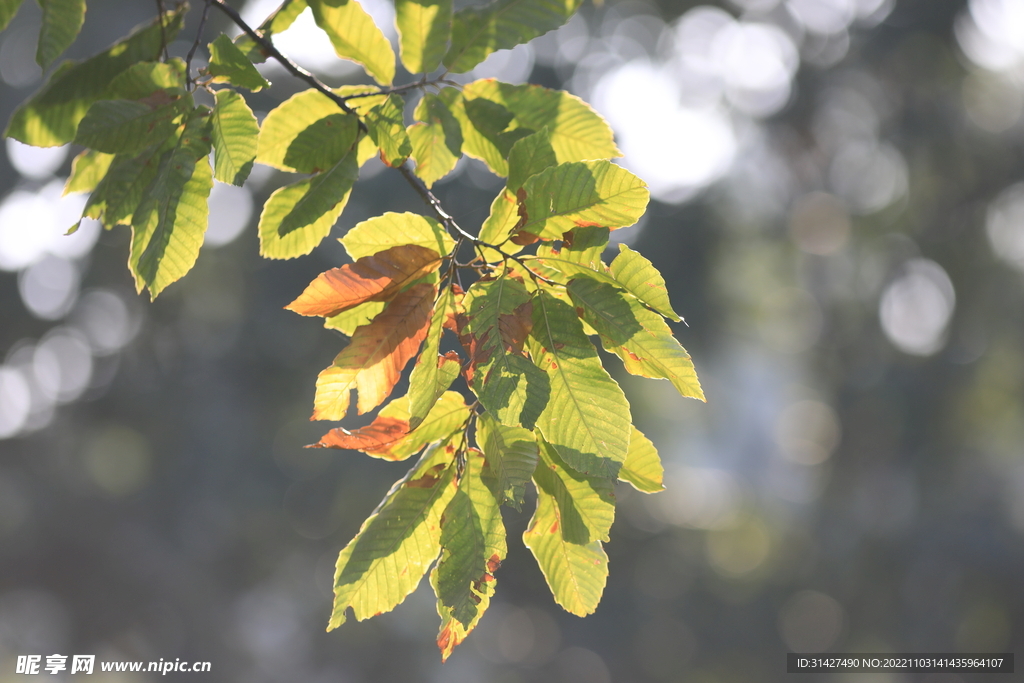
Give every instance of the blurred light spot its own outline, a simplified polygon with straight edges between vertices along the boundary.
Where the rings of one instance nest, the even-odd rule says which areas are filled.
[[[955,24],[955,33],[964,53],[973,61],[981,66],[994,70],[1003,70],[1011,68],[1024,59],[1024,4],[1017,0],[970,0],[968,13],[961,14]]]
[[[970,121],[983,130],[992,133],[1001,133],[1013,127],[1020,118],[1024,107],[1024,94],[1012,80],[993,74],[975,72],[968,75],[963,84],[963,99],[966,112]]]
[[[856,15],[856,6],[854,0],[787,0],[787,6],[791,13],[810,31],[821,34],[833,34],[845,30],[852,22]]]
[[[39,81],[42,76],[42,69],[35,63],[35,56],[38,32],[28,30],[11,30],[6,32],[0,45],[0,77],[7,85],[17,88],[27,87]]]
[[[737,523],[727,528],[710,530],[706,538],[708,558],[712,568],[727,577],[738,578],[751,574],[763,565],[771,551],[771,539],[767,528],[763,521],[753,516],[745,517]]]
[[[524,43],[510,50],[498,50],[487,57],[483,62],[473,69],[472,75],[477,78],[495,78],[504,82],[517,84],[526,82],[533,70],[534,54],[532,47]]]
[[[279,50],[297,63],[316,72],[338,77],[361,72],[361,68],[358,64],[338,57],[326,33],[317,27],[310,9],[306,8],[286,31],[274,35],[274,44]],[[252,26],[257,26],[280,5],[280,0],[249,0],[241,11],[243,19]],[[257,67],[263,73],[283,72],[284,68],[272,58]],[[365,3],[361,3],[369,13],[371,8]]]
[[[836,600],[823,593],[811,590],[805,590],[793,595],[780,610],[778,622],[780,634],[790,651],[800,653],[814,653],[827,651],[836,643],[843,629],[845,617],[843,608]]]
[[[252,214],[253,202],[250,191],[246,188],[215,181],[209,200],[209,226],[205,234],[204,246],[218,247],[228,244],[237,238],[248,225]]]
[[[795,47],[789,37],[777,27],[767,24],[732,22],[720,28],[711,45],[711,58],[716,65],[725,84],[728,100],[739,110],[756,117],[770,116],[780,110],[788,102],[791,80],[799,64],[799,58]]]
[[[33,356],[33,367],[36,383],[49,400],[55,403],[66,403],[77,399],[86,389],[92,376],[93,364],[89,345],[83,334],[72,328],[58,327],[50,331],[35,348]]]
[[[848,31],[844,30],[833,34],[823,34],[809,33],[803,43],[801,53],[804,60],[813,65],[823,69],[832,67],[839,63],[846,55],[850,46],[850,36]]]
[[[786,459],[798,464],[809,465],[817,465],[828,459],[840,441],[840,424],[837,416],[830,406],[818,401],[806,400],[794,403],[782,411],[776,423],[775,437],[782,454]]]
[[[872,27],[882,22],[892,11],[895,6],[895,0],[855,0],[857,11],[858,22],[865,27]]]
[[[555,669],[558,673],[558,680],[565,683],[612,683],[611,675],[603,659],[596,653],[591,650],[580,647],[570,647],[559,654],[555,662]]]
[[[0,204],[0,270],[15,271],[23,269],[40,259],[47,253],[67,258],[79,258],[90,251],[99,235],[99,228],[95,221],[83,221],[80,229],[71,235],[64,234],[79,219],[87,198],[83,195],[62,196],[64,181],[56,178],[37,192],[17,190],[9,194]]]
[[[479,160],[468,157],[464,157],[466,160],[463,165],[465,170],[465,178],[474,187],[484,190],[492,190],[502,185],[504,181],[489,170],[485,164]]]
[[[36,372],[35,353],[37,346],[32,340],[22,339],[15,343],[8,352],[6,362],[7,366],[18,371],[24,379],[29,390],[30,400],[29,414],[24,421],[21,428],[22,433],[32,432],[45,427],[52,421],[55,410],[56,391],[48,392],[41,387]],[[51,366],[42,368],[52,376],[56,376],[57,371]]]
[[[71,316],[72,322],[83,331],[88,340],[94,355],[103,356],[114,353],[122,348],[134,338],[142,324],[139,316],[131,314],[123,299],[113,292],[103,289],[95,289],[83,294]]]
[[[844,246],[848,240],[850,229],[850,218],[844,203],[838,198],[825,192],[812,192],[801,197],[795,202],[790,215],[789,226],[790,237],[803,252],[819,255],[826,255],[834,253]]]
[[[744,10],[753,13],[765,13],[772,9],[779,4],[779,0],[732,0],[733,3]]]
[[[31,407],[31,393],[30,388],[23,374],[17,369],[5,366],[0,366],[0,439],[6,439],[18,434],[28,418]]]
[[[857,213],[869,214],[887,207],[907,192],[907,165],[899,151],[887,144],[874,144],[854,143],[844,145],[834,157],[828,176],[834,189],[847,200]]]
[[[130,428],[121,426],[109,426],[93,436],[86,446],[83,453],[83,462],[88,475],[97,486],[106,493],[116,498],[138,492],[150,480],[152,467],[152,455],[148,440],[140,433]]]
[[[66,159],[69,149],[68,145],[47,148],[28,145],[9,137],[6,141],[6,152],[11,165],[24,177],[38,180],[48,178],[59,169]]]
[[[1024,272],[1024,183],[1018,183],[1002,191],[988,207],[986,215],[986,228],[989,240],[995,255]]]
[[[955,294],[953,286],[946,272],[934,261],[918,258],[910,261],[903,266],[902,274],[887,287],[882,295],[879,310],[882,328],[891,343],[905,353],[924,356],[933,354],[944,346],[946,329],[955,308]]]
[[[731,475],[721,470],[705,468],[683,467],[666,472],[665,479],[666,490],[659,495],[646,500],[665,522],[679,526],[708,529],[720,528],[734,522],[739,501],[739,491]]]
[[[77,267],[72,263],[64,259],[51,256],[47,256],[33,264],[21,273],[18,279],[18,287],[21,298],[26,307],[35,317],[46,320],[56,320],[67,314],[71,309],[77,297],[80,276]]]

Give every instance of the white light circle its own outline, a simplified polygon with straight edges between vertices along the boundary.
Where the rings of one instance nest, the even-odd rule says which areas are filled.
[[[943,268],[938,264],[928,259],[918,258],[910,261],[904,265],[902,274],[887,286],[880,300],[879,312],[882,329],[892,344],[905,353],[922,356],[932,355],[945,345],[946,329],[955,309],[955,292],[951,281]]]
[[[22,373],[15,368],[0,366],[0,439],[10,438],[19,432],[27,420],[31,407],[31,390]]]
[[[990,204],[986,213],[986,231],[993,250],[998,257],[1024,272],[1024,183],[1018,183],[1006,189]]]
[[[52,256],[46,256],[22,272],[18,280],[19,293],[25,306],[35,317],[46,320],[56,320],[67,314],[74,304],[78,294],[80,275],[77,267],[67,260]]]
[[[28,145],[9,137],[6,141],[6,153],[11,164],[23,177],[40,180],[50,177],[59,169],[66,159],[69,149],[68,145],[56,147],[37,147]]]
[[[253,209],[252,195],[248,189],[215,181],[209,200],[209,225],[204,240],[204,246],[217,247],[225,245],[235,240],[249,224]]]

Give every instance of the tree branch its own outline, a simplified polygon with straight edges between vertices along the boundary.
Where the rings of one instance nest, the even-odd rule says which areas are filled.
[[[187,55],[185,64],[186,68],[185,71],[187,87],[191,90],[193,82],[191,74],[191,64],[194,56],[201,41],[205,24],[207,20],[211,3],[211,0],[206,0],[197,30],[195,39]]]

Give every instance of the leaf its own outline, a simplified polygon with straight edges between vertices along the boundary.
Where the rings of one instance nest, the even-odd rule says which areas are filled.
[[[131,65],[112,80],[105,99],[144,100],[154,103],[158,102],[162,94],[175,99],[185,95],[185,62],[178,58],[174,58],[167,62],[142,62]]]
[[[403,112],[404,102],[399,95],[392,94],[382,103],[373,107],[367,114],[364,119],[370,135],[381,152],[381,158],[388,166],[395,167],[401,165],[412,152],[412,146],[403,121]]]
[[[495,280],[479,280],[471,286],[456,317],[458,334],[469,359],[465,374],[470,386],[486,410],[502,423],[511,426],[522,426],[532,429],[548,401],[550,390],[548,377],[525,357],[523,346],[532,323],[530,297],[522,283],[510,277],[500,277]]]
[[[546,127],[549,132],[551,146],[559,163],[617,157],[622,155],[614,144],[613,133],[606,121],[587,104],[571,94],[534,85],[512,85],[485,78],[466,85],[460,98],[453,94],[445,95],[445,101],[462,126],[464,139],[463,152],[484,161],[493,172],[501,176],[508,175],[507,158],[515,142]]]
[[[306,0],[284,0],[280,6],[264,20],[256,30],[258,34],[269,40],[276,34],[287,30],[307,7]],[[242,33],[234,39],[234,43],[245,56],[254,63],[261,63],[266,61],[267,55],[263,53],[262,49],[248,34]]]
[[[567,467],[552,446],[542,440],[540,447],[540,462],[533,475],[537,487],[555,499],[559,514],[561,535],[566,542],[585,545],[595,540],[607,542],[614,517],[615,508],[614,479],[588,476]]]
[[[371,424],[352,431],[341,428],[333,429],[316,444],[308,447],[358,450],[369,455],[392,461],[401,461],[420,451],[424,446],[447,438],[462,428],[471,414],[461,395],[456,392],[444,392],[430,409],[427,418],[417,427],[410,426],[409,417],[410,400],[407,395],[394,400],[382,409]]]
[[[209,44],[210,62],[206,70],[211,77],[210,82],[215,83],[229,83],[238,87],[242,87],[254,92],[271,86],[245,55],[226,35],[222,34]]]
[[[15,111],[4,134],[27,144],[44,147],[63,145],[73,140],[80,122],[93,102],[104,98],[112,80],[131,65],[141,61],[151,61],[157,59],[161,51],[161,27],[155,21],[105,51],[80,63],[66,62],[57,69],[43,88]],[[166,39],[171,41],[180,29],[186,7],[164,14]]]
[[[600,541],[594,540],[582,545],[567,541],[562,534],[563,521],[555,497],[538,485],[537,508],[523,537],[524,544],[531,550],[557,603],[570,613],[582,617],[594,612],[601,598],[607,579],[607,557]]]
[[[48,68],[76,39],[84,23],[86,8],[86,0],[40,0],[42,11],[42,23],[37,46],[36,61],[44,69]]]
[[[498,0],[482,7],[469,7],[456,12],[452,24],[452,45],[443,62],[453,73],[463,73],[469,71],[496,50],[512,48],[563,25],[576,12],[581,0]]]
[[[260,254],[268,258],[285,259],[293,258],[309,253],[327,236],[346,205],[353,185],[358,177],[358,168],[354,154],[350,152],[325,172],[279,189],[272,193],[265,205],[259,221]]]
[[[423,349],[410,375],[408,395],[410,403],[410,428],[416,428],[422,422],[440,395],[448,389],[461,370],[461,363],[457,353],[451,352],[439,356],[440,343],[448,318],[454,315],[455,298],[453,289],[447,286],[442,293],[434,308]]]
[[[459,482],[459,487],[444,511],[441,522],[441,538],[442,554],[430,577],[432,585],[438,598],[438,612],[442,619],[437,641],[443,662],[475,627],[488,607],[496,586],[495,573],[507,555],[506,534],[499,505],[500,501],[494,477],[478,449],[467,449],[466,468]]]
[[[408,128],[408,134],[411,144],[411,155],[416,161],[415,173],[430,188],[437,181],[453,170],[462,153],[462,131],[458,121],[438,96],[428,93],[422,98],[415,111],[415,116],[419,122],[414,124]]]
[[[511,232],[519,222],[518,203],[517,198],[506,189],[502,189],[492,202],[489,216],[482,225],[479,236],[480,240],[499,247],[507,254],[515,254],[522,250],[523,246],[509,241]],[[486,247],[483,250],[484,258],[489,262],[503,261],[504,255]]]
[[[117,224],[129,223],[147,188],[157,173],[160,166],[161,154],[174,146],[166,141],[161,145],[155,145],[145,150],[137,156],[115,155],[107,172],[90,197],[82,214],[102,221],[107,228]]]
[[[412,74],[433,72],[438,67],[448,48],[448,44],[451,33],[452,13],[452,0],[396,0],[395,7],[401,59],[407,70]]]
[[[605,227],[581,227],[569,231],[562,236],[562,245],[558,255],[560,260],[580,265],[589,270],[602,273],[607,272],[607,268],[601,259],[603,253],[608,244],[609,238],[609,229]]]
[[[0,32],[6,29],[10,22],[15,16],[23,1],[24,0],[0,0]]]
[[[336,358],[333,365],[322,371],[318,377],[313,419],[341,420],[348,411],[350,390],[356,389],[358,393],[357,409],[359,414],[363,414],[379,405],[391,392],[408,360],[414,356],[427,332],[435,289],[432,285],[420,283],[396,295],[383,312],[367,325],[357,328],[349,344]]]
[[[456,490],[450,445],[441,444],[426,452],[414,468],[394,486],[371,516],[365,521],[356,537],[341,551],[337,563],[334,585],[334,608],[327,630],[335,629],[346,621],[348,607],[352,609],[357,620],[363,620],[392,609],[404,600],[417,586],[430,565],[440,553],[441,515]]]
[[[92,105],[80,125],[74,142],[107,153],[134,154],[169,137],[177,128],[176,120],[186,109],[191,108],[191,97],[154,107],[147,103],[125,100],[101,100]]]
[[[508,164],[509,170],[507,184],[507,188],[512,196],[521,188],[528,178],[558,164],[558,160],[552,147],[550,133],[546,127],[537,132],[520,139],[512,145],[508,158]]]
[[[317,24],[329,37],[337,55],[344,59],[349,59],[362,65],[370,76],[383,85],[391,85],[395,74],[395,55],[390,43],[368,14],[356,0],[307,0]]]
[[[415,245],[432,250],[439,254],[447,255],[454,249],[455,243],[442,226],[434,219],[417,214],[388,212],[359,223],[351,229],[339,240],[353,259],[357,259],[377,253],[398,245]]]
[[[644,213],[650,197],[645,183],[630,172],[608,161],[599,160],[560,164],[530,178],[519,193],[520,223],[515,227],[519,232],[538,236],[543,239],[558,239],[566,232],[576,227],[601,226],[613,229],[634,224]]]
[[[631,433],[629,449],[626,460],[619,472],[618,478],[629,483],[639,491],[647,493],[654,493],[664,490],[663,479],[664,470],[657,451],[652,442],[634,426]]]
[[[91,150],[84,150],[73,161],[71,174],[65,186],[64,195],[72,193],[89,192],[95,189],[106,174],[114,158],[114,155]]]
[[[500,493],[500,502],[509,504],[517,510],[521,509],[524,497],[526,483],[531,479],[538,462],[538,444],[532,432],[520,427],[512,427],[498,423],[487,412],[478,417],[476,440],[482,449],[491,470],[497,478],[497,489]]]
[[[672,309],[664,279],[650,261],[637,252],[632,250],[627,245],[619,243],[620,254],[610,263],[610,273],[624,288],[643,302],[664,316],[676,322],[682,321],[681,317]]]
[[[648,310],[634,297],[607,283],[585,277],[571,280],[566,289],[582,318],[598,332],[606,349],[617,354],[623,361],[625,369],[632,374],[646,377],[668,379],[683,396],[705,400],[689,355],[672,335],[671,331],[660,315]]]
[[[241,95],[231,90],[220,90],[215,93],[216,104],[211,115],[211,130],[214,152],[214,177],[221,182],[242,186],[250,173],[256,156],[259,131],[257,120]]]
[[[535,363],[546,372],[550,380],[550,399],[536,423],[545,439],[569,466],[583,473],[609,477],[615,476],[627,453],[631,420],[629,406],[620,388],[607,372],[571,307],[542,289],[533,296],[533,328],[530,335],[529,349]]]
[[[147,287],[154,299],[166,286],[184,276],[196,262],[208,223],[208,197],[213,185],[212,172],[207,155],[210,151],[208,109],[201,107],[190,112],[176,146],[162,155],[157,173],[132,216],[132,239],[129,266],[135,278],[137,292]]]
[[[436,251],[416,245],[407,244],[390,248],[378,253],[358,259],[355,263],[332,269],[321,274],[293,301],[286,308],[302,315],[329,317],[368,301],[388,301],[409,284],[431,271],[436,270],[442,261]]]
[[[260,131],[256,161],[282,170],[306,173],[317,173],[333,167],[349,153],[356,140],[359,125],[354,116],[343,113],[334,102],[320,92],[311,89],[296,94],[269,112],[263,121]]]
[[[387,302],[379,301],[370,301],[354,307],[336,315],[325,318],[324,324],[325,328],[336,330],[347,336],[352,336],[356,328],[369,323],[386,307]]]

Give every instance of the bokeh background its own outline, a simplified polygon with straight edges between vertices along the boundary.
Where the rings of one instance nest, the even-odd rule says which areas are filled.
[[[581,620],[556,607],[533,560],[516,540],[529,516],[509,512],[510,555],[498,574],[498,596],[476,633],[442,667],[434,644],[437,616],[427,584],[391,614],[326,633],[334,558],[407,464],[386,463],[348,452],[302,450],[330,426],[308,422],[316,375],[344,344],[340,336],[282,309],[318,272],[343,262],[341,246],[329,239],[309,257],[281,263],[257,258],[257,209],[285,175],[258,166],[245,190],[218,184],[211,197],[211,227],[195,271],[152,303],[135,295],[126,267],[128,232],[89,225],[64,238],[85,198],[60,197],[75,149],[36,150],[8,141],[0,165],[0,681],[14,680],[16,654],[93,653],[103,660],[211,660],[206,680],[344,682],[412,681],[753,683],[786,680],[784,652],[1024,652],[1024,115],[1024,3],[1019,0],[662,0],[607,0],[530,45],[494,55],[473,74],[566,88],[593,103],[614,125],[626,166],[649,181],[655,200],[641,223],[613,234],[646,254],[666,276],[676,309],[688,320],[676,332],[695,359],[709,402],[680,399],[667,383],[633,378],[608,361],[631,400],[636,423],[657,443],[665,463],[667,491],[647,497],[622,484],[609,552],[611,575],[598,613]],[[0,119],[41,84],[33,58],[38,9],[28,2],[0,42]],[[397,174],[370,162],[332,236],[382,211],[426,210]],[[465,227],[478,227],[502,181],[466,159],[436,190]],[[154,3],[90,0],[86,29],[69,56],[90,55],[152,16]],[[333,84],[363,81],[362,72],[337,60],[306,16],[278,40],[281,48]],[[967,675],[802,676],[803,680],[956,683],[978,679]],[[248,99],[263,114],[300,86],[271,64],[272,91]],[[379,25],[393,36],[393,10],[386,0],[366,0]],[[234,3],[255,23],[275,6],[272,0]],[[185,54],[199,18],[194,9],[172,53]],[[238,33],[213,14],[210,31]],[[111,681],[157,680],[119,673]]]

